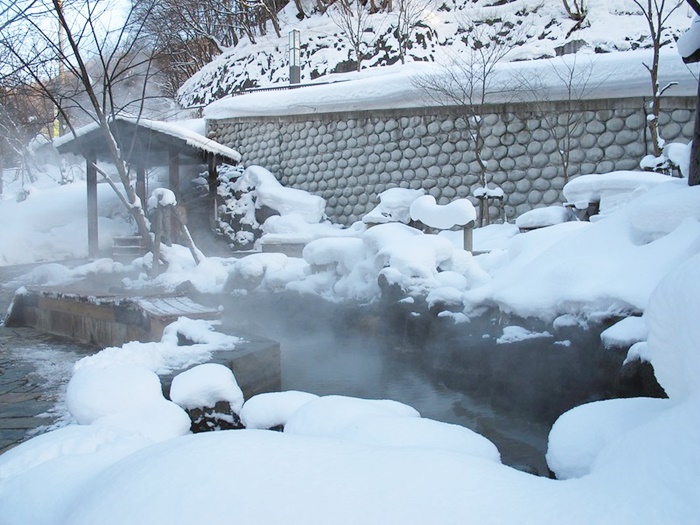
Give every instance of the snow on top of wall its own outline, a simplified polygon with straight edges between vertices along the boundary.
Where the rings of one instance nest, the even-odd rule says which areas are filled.
[[[419,62],[373,69],[351,74],[334,75],[345,81],[326,84],[313,84],[290,90],[253,92],[242,95],[225,97],[210,104],[203,111],[206,119],[223,119],[236,117],[308,114],[330,112],[421,107],[436,104],[420,86],[420,79],[443,75],[448,65]],[[487,98],[487,103],[497,103],[532,100],[545,88],[548,92],[548,100],[567,100],[567,87],[561,77],[571,70],[589,76],[585,93],[591,99],[651,95],[651,85],[644,65],[652,60],[651,50],[639,50],[598,55],[594,54],[571,55],[539,60],[497,64],[493,76],[493,85],[504,87],[494,90]],[[678,85],[667,91],[666,95],[695,95],[697,83],[693,74],[697,66],[690,69],[683,63],[676,50],[664,48],[661,55],[659,81],[663,85],[674,80]],[[524,85],[522,79],[537,85],[536,91]]]

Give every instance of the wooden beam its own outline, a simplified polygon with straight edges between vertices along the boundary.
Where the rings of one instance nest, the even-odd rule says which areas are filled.
[[[180,164],[179,159],[179,153],[176,149],[172,148],[168,150],[169,154],[169,189],[174,192],[176,199],[180,202],[180,179],[179,168]]]
[[[88,254],[91,259],[97,258],[99,250],[98,227],[97,194],[97,182],[96,157],[93,151],[86,156],[87,197],[87,218],[88,240]]]

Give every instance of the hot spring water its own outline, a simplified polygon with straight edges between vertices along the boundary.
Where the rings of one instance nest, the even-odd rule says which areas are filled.
[[[651,395],[648,379],[629,381],[619,374],[625,352],[602,349],[599,342],[600,327],[590,330],[572,329],[564,343],[561,337],[547,337],[505,345],[495,343],[506,320],[486,317],[480,321],[458,325],[426,314],[420,318],[398,314],[380,306],[362,306],[334,305],[313,297],[294,294],[251,294],[242,296],[217,296],[225,308],[223,329],[258,334],[278,341],[281,346],[282,389],[307,391],[322,395],[334,394],[401,401],[414,407],[425,417],[465,426],[487,437],[498,446],[504,463],[543,475],[548,473],[544,457],[549,429],[559,415],[573,406],[592,400],[629,395]]]

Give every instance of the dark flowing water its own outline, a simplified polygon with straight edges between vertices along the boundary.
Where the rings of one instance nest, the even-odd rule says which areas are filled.
[[[394,315],[381,306],[332,305],[317,298],[294,294],[272,295],[251,294],[246,296],[220,296],[216,297],[224,306],[224,330],[239,330],[264,336],[281,342],[282,390],[301,390],[323,395],[334,394],[401,401],[416,408],[424,417],[465,426],[487,437],[498,446],[504,463],[542,475],[549,473],[544,458],[549,430],[559,413],[586,401],[618,396],[621,390],[618,377],[624,352],[613,353],[600,348],[598,332],[581,331],[564,346],[556,337],[523,342],[512,345],[496,345],[495,340],[501,330],[495,320],[456,326],[450,321],[433,318],[427,313],[416,322]]]

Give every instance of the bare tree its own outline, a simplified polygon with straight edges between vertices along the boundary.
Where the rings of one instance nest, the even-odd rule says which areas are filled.
[[[655,156],[662,156],[664,143],[659,131],[658,120],[660,112],[661,98],[667,90],[678,83],[672,82],[662,87],[659,84],[658,75],[659,71],[660,53],[664,38],[672,40],[666,33],[667,28],[666,24],[672,14],[683,4],[683,0],[631,0],[639,8],[647,23],[652,41],[653,56],[651,65],[643,64],[649,73],[652,87],[652,98],[647,116],[647,120]]]
[[[364,48],[368,43],[368,35],[371,25],[371,13],[362,0],[337,0],[333,3],[336,4],[335,9],[331,9],[327,11],[333,21],[348,40],[354,52],[356,63],[357,63],[356,70],[360,72],[364,54]]]
[[[397,24],[396,33],[399,50],[399,57],[403,65],[406,59],[407,50],[410,45],[412,35],[419,24],[423,21],[426,11],[432,3],[432,0],[395,0],[395,4],[397,13]]]
[[[128,148],[119,146],[110,124],[116,116],[126,110],[138,116],[143,112],[144,96],[119,104],[116,92],[120,84],[128,79],[131,73],[145,65],[146,71],[142,78],[141,94],[145,93],[149,75],[150,57],[138,52],[144,24],[134,23],[134,6],[125,15],[124,23],[114,30],[103,25],[104,3],[88,0],[77,0],[69,4],[59,0],[42,0],[32,4],[34,9],[41,9],[41,17],[20,1],[11,8],[14,20],[3,32],[0,45],[10,56],[14,67],[26,77],[27,85],[53,102],[71,132],[76,136],[76,123],[80,117],[88,118],[97,125],[104,139],[110,158],[116,169],[122,189],[113,187],[131,215],[149,251],[153,251],[153,244],[143,207],[136,194],[127,164]],[[12,38],[25,35],[30,31],[34,40],[29,43]],[[59,38],[46,27],[59,27],[64,38]],[[65,79],[58,76],[58,69],[65,70]],[[97,172],[103,172],[95,165]],[[98,66],[91,69],[90,64]]]
[[[489,181],[487,163],[481,156],[485,140],[483,118],[484,105],[492,95],[504,94],[495,81],[495,76],[498,64],[505,59],[515,43],[525,35],[526,28],[501,19],[493,19],[482,14],[479,18],[461,18],[460,25],[462,37],[465,47],[460,54],[454,55],[450,61],[442,66],[439,73],[421,76],[414,79],[414,83],[421,91],[428,102],[439,105],[453,107],[473,147],[476,162],[479,168],[478,178],[481,186],[486,187]],[[480,225],[489,218],[480,216]]]
[[[587,8],[585,0],[562,0],[563,4],[568,16],[573,20],[579,22],[583,22],[587,14]]]
[[[526,76],[520,75],[516,77],[521,86],[520,89],[537,108],[538,115],[547,127],[551,137],[556,141],[564,180],[568,183],[570,171],[570,157],[574,140],[579,134],[584,124],[583,115],[580,109],[580,102],[589,98],[591,94],[606,81],[607,77],[592,82],[595,63],[591,59],[580,64],[580,58],[575,54],[565,59],[550,63],[548,70],[554,82],[548,85],[540,76]],[[558,106],[556,110],[551,109]]]

